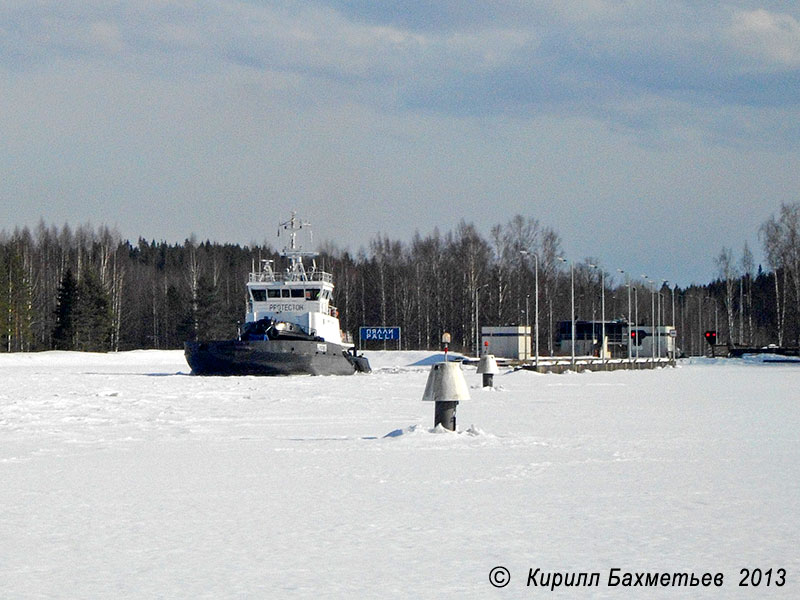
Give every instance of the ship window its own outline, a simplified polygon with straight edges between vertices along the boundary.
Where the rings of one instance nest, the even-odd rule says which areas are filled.
[[[281,290],[281,297],[284,298],[289,298],[290,296],[290,290],[286,288],[285,288]]]
[[[319,299],[320,293],[321,292],[320,288],[310,288],[305,291],[307,300],[315,301]]]
[[[279,298],[280,296],[280,290],[276,289],[268,289],[267,292],[269,298]]]
[[[329,290],[325,289],[324,291],[323,289],[322,295],[324,299],[328,300],[331,298],[331,294]]]
[[[266,290],[262,288],[260,289],[251,289],[253,301],[260,302],[266,301]]]
[[[304,294],[304,290],[301,288],[292,288],[291,291],[291,297],[294,298],[303,298]]]

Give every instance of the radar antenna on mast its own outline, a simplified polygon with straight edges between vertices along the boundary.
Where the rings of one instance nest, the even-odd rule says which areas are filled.
[[[296,217],[296,211],[292,211],[290,220],[279,224],[278,237],[280,237],[281,229],[289,231],[290,239],[289,247],[283,249],[284,254],[288,252],[293,253],[297,252],[302,248],[298,248],[296,240],[297,236],[297,233],[305,227],[309,230],[309,243],[313,245],[313,233],[310,222],[301,220]]]
[[[296,212],[292,210],[292,215],[290,220],[279,224],[278,235],[280,236],[281,229],[289,232],[290,240],[288,247],[284,247],[281,253],[282,256],[289,259],[288,277],[294,281],[307,281],[307,276],[303,263],[303,257],[314,258],[318,253],[311,251],[303,251],[301,246],[297,245],[297,233],[304,228],[308,229],[310,242],[312,238],[311,223],[296,218]]]

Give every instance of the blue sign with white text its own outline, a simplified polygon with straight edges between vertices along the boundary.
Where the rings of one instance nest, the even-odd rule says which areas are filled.
[[[392,340],[400,340],[400,327],[360,327],[360,338],[363,340],[379,340],[383,341]]]

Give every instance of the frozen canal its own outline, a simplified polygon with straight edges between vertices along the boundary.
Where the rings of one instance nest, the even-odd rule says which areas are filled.
[[[433,405],[420,402],[429,367],[409,365],[428,355],[417,353],[370,354],[375,373],[350,377],[206,378],[190,376],[181,352],[146,351],[106,355],[63,353],[0,355],[0,579],[3,598],[416,598],[623,597],[800,598],[800,366],[736,361],[703,362],[655,371],[543,375],[521,372],[497,375],[494,390],[481,390],[474,368],[463,369],[473,398],[458,407],[459,434],[430,431]],[[635,573],[723,573],[723,587],[677,588],[608,587],[610,570]],[[599,586],[550,591],[526,586],[529,568],[544,573],[600,573]],[[739,588],[742,568],[772,570],[770,587]],[[499,565],[509,570],[508,586],[496,590],[490,583],[489,572]],[[779,568],[785,570],[784,585],[777,586]]]

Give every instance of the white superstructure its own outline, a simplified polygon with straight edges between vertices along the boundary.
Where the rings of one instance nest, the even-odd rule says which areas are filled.
[[[310,334],[321,337],[327,342],[341,344],[342,340],[337,309],[332,304],[334,286],[331,274],[317,269],[313,252],[305,252],[297,246],[296,233],[304,228],[308,228],[309,224],[298,220],[293,212],[291,219],[279,226],[289,232],[290,240],[289,246],[283,249],[281,255],[288,260],[288,267],[278,271],[271,260],[262,260],[258,266],[253,268],[247,283],[248,305],[246,322],[254,322],[266,318],[296,324]],[[304,256],[312,260],[312,268],[306,269],[303,263]]]

